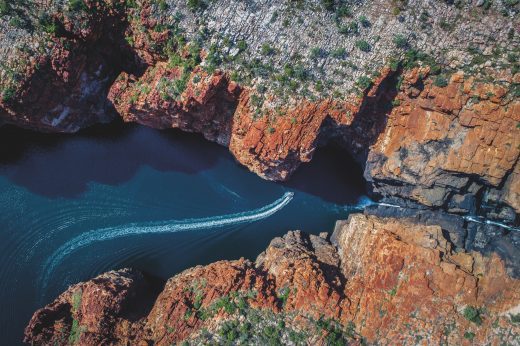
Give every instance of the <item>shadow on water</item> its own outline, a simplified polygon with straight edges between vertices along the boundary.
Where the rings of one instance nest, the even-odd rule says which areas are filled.
[[[190,174],[194,174],[212,168],[221,157],[231,156],[225,148],[213,143],[209,143],[201,136],[172,129],[160,131],[133,124],[125,124],[117,121],[107,125],[98,125],[73,135],[61,134],[44,134],[8,126],[0,127],[0,174],[18,185],[26,188],[33,193],[47,197],[75,198],[86,191],[89,182],[96,182],[110,185],[116,185],[129,181],[142,166],[149,166],[159,171],[175,171]],[[356,202],[355,197],[365,194],[365,183],[360,167],[348,153],[337,146],[329,145],[317,150],[311,162],[302,164],[284,186],[320,197],[325,201],[340,204],[352,204]]]
[[[363,173],[360,166],[349,153],[336,145],[331,144],[317,149],[311,162],[303,164],[298,168],[289,181],[284,184],[285,186],[311,194],[321,198],[326,201],[338,204],[347,204],[351,205],[356,203],[358,197],[366,194],[366,183],[363,177]]]
[[[169,130],[159,131],[136,125],[117,122],[109,125],[100,125],[81,131],[75,135],[53,134],[43,134],[8,126],[0,127],[0,174],[6,177],[16,184],[26,188],[33,193],[49,197],[57,197],[74,198],[86,191],[88,182],[96,182],[112,185],[116,185],[129,181],[142,166],[149,166],[160,171],[177,171],[192,174],[211,168],[226,151],[217,145],[209,146],[202,137],[184,133],[178,130]]]

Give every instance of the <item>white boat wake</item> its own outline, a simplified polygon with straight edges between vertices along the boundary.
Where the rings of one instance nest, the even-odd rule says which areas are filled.
[[[506,224],[495,221],[485,219],[481,217],[471,216],[464,216],[464,219],[469,221],[472,222],[480,224],[487,224],[492,225],[509,230],[510,231],[520,231],[520,229],[510,226],[506,225]]]
[[[55,251],[49,258],[46,263],[42,283],[45,288],[49,278],[55,267],[61,263],[65,257],[69,255],[73,252],[97,242],[105,241],[132,235],[155,234],[160,234],[181,232],[188,231],[194,231],[211,228],[220,228],[258,221],[266,218],[274,214],[284,208],[293,198],[294,192],[286,192],[282,197],[270,204],[254,210],[238,213],[212,217],[182,220],[175,220],[156,222],[144,223],[133,223],[126,225],[99,229],[87,232],[76,237],[67,242]]]
[[[345,206],[343,208],[344,210],[349,211],[361,211],[365,209],[367,207],[376,205],[380,206],[396,208],[402,208],[401,206],[393,204],[378,202],[372,201],[369,197],[365,196],[361,196],[355,205]]]

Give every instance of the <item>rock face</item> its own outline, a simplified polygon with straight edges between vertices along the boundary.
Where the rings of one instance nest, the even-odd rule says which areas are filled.
[[[0,121],[44,131],[72,132],[96,122],[105,121],[118,114],[124,119],[159,128],[176,127],[201,134],[229,148],[238,161],[265,179],[286,180],[300,163],[309,161],[318,146],[333,142],[342,145],[365,169],[365,176],[374,194],[401,204],[412,202],[453,213],[478,215],[518,225],[520,208],[518,64],[516,45],[517,6],[500,3],[482,6],[414,1],[388,6],[387,1],[363,1],[347,6],[326,6],[316,0],[304,6],[287,2],[200,1],[187,6],[183,1],[86,1],[72,4],[31,2],[31,6],[9,3],[1,20],[0,50],[6,59],[2,64]]]
[[[354,214],[346,221],[338,222],[330,242],[325,235],[315,236],[296,231],[275,239],[254,263],[247,260],[223,261],[189,269],[168,280],[152,307],[133,314],[127,312],[133,299],[141,300],[147,288],[146,280],[136,272],[125,270],[104,274],[91,281],[72,286],[53,303],[36,312],[26,330],[26,342],[37,344],[66,344],[70,339],[82,344],[145,344],[168,345],[185,340],[190,343],[237,341],[248,343],[264,344],[274,339],[287,343],[326,344],[333,342],[363,342],[385,344],[488,344],[513,343],[519,332],[520,281],[508,276],[501,260],[494,254],[488,257],[454,248],[444,237],[440,226],[428,226],[396,219]]]
[[[520,146],[517,125],[520,121],[520,104],[514,92],[498,85],[479,82],[472,78],[465,78],[463,73],[454,74],[446,87],[436,87],[430,79],[425,81],[420,77],[428,74],[428,69],[416,69],[405,75],[395,107],[388,118],[386,127],[370,150],[364,177],[375,184],[377,191],[386,196],[398,196],[414,200],[424,205],[457,213],[474,212],[476,208],[499,206],[490,213],[495,217],[514,221],[520,194],[517,181]]]
[[[31,334],[27,336],[27,341],[36,345],[50,344],[50,340],[54,340],[61,344],[75,343],[89,345],[96,345],[105,343],[116,342],[122,337],[126,337],[132,333],[131,328],[135,327],[132,323],[149,312],[141,307],[148,302],[149,296],[154,294],[154,287],[145,279],[141,273],[128,269],[124,269],[103,274],[90,281],[72,286],[54,302],[35,313],[35,317],[27,328]]]

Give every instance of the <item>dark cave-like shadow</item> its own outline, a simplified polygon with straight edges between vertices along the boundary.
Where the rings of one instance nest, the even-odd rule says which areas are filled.
[[[117,122],[107,125],[98,125],[73,135],[42,134],[9,126],[0,127],[0,175],[7,177],[14,183],[24,187],[34,193],[48,197],[58,197],[73,198],[86,191],[88,182],[96,182],[115,186],[130,180],[141,167],[148,166],[160,171],[174,171],[192,174],[208,169],[214,165],[221,156],[227,154],[226,149],[206,141],[200,136],[183,133],[177,130],[168,130],[160,131],[136,125]]]
[[[0,175],[36,194],[54,198],[59,197],[74,198],[86,191],[89,181],[112,185],[116,185],[129,181],[141,167],[148,166],[160,171],[173,171],[193,174],[211,168],[221,158],[231,157],[226,148],[207,141],[202,136],[175,130],[156,130],[133,124],[126,124],[116,121],[110,124],[98,125],[73,135],[61,134],[44,134],[9,126],[0,127]],[[353,204],[362,195],[366,194],[362,170],[349,153],[334,145],[328,145],[317,150],[311,162],[302,164],[284,186],[317,196],[328,202],[340,204]]]
[[[331,144],[324,147],[318,148],[314,154],[312,160],[308,163],[302,164],[284,185],[290,188],[302,191],[317,196],[328,202],[339,204],[352,204],[356,203],[359,197],[366,194],[366,185],[361,167],[347,151],[342,149],[338,146]]]

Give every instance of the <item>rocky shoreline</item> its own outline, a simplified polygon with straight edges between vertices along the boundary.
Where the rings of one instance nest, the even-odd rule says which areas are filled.
[[[96,122],[103,122],[115,116],[156,128],[177,127],[186,131],[202,133],[207,139],[225,145],[240,163],[265,179],[284,180],[303,162],[310,161],[317,146],[333,142],[339,144],[360,163],[372,194],[404,205],[409,202],[452,213],[474,215],[518,225],[520,206],[520,130],[519,73],[513,73],[515,65],[499,67],[473,66],[458,68],[444,67],[441,52],[438,59],[414,49],[399,53],[374,46],[374,50],[387,54],[372,76],[353,82],[346,76],[343,96],[320,94],[315,90],[302,98],[297,90],[288,96],[276,94],[276,85],[267,84],[261,88],[265,93],[259,96],[257,82],[266,78],[260,74],[251,83],[234,76],[235,61],[208,68],[216,52],[195,40],[192,24],[211,14],[209,9],[194,12],[178,4],[166,2],[163,16],[157,6],[142,0],[130,8],[122,2],[86,2],[83,10],[74,12],[71,8],[56,8],[49,15],[57,29],[46,36],[45,49],[33,53],[25,70],[4,67],[4,76],[16,73],[16,87],[11,86],[9,77],[2,79],[3,96],[0,105],[0,119],[5,122],[41,131],[72,132]],[[38,37],[21,31],[2,19],[1,24],[7,34],[1,37],[8,62],[27,58],[22,51],[6,51],[12,38],[39,46]],[[501,40],[481,42],[475,34],[481,50],[499,49],[503,55],[484,56],[498,61],[508,55],[509,44]],[[325,74],[347,62],[328,57],[323,68]],[[516,21],[488,12],[488,16],[503,24],[503,31]],[[447,7],[446,11],[456,11],[469,21],[471,30],[480,29],[480,24],[469,18],[463,10]],[[275,64],[286,54],[281,51],[262,58]],[[349,58],[354,61],[366,61],[364,57],[354,50]],[[289,66],[284,70],[288,78],[298,72]],[[313,64],[304,74],[314,75],[318,68]],[[244,54],[254,54],[254,50],[245,48],[237,41]],[[452,42],[461,49],[469,42]],[[437,75],[442,66],[450,75]],[[416,24],[412,21],[406,29],[414,29]],[[355,84],[357,89],[348,89],[347,85]],[[315,53],[308,58],[316,63]],[[249,45],[257,45],[253,38]],[[513,41],[519,40],[513,32]],[[177,17],[166,14],[176,12]]]
[[[340,146],[362,166],[371,196],[384,204],[366,208],[366,216],[354,215],[344,227],[353,227],[379,247],[382,253],[399,248],[423,265],[407,269],[420,292],[405,291],[401,297],[394,265],[402,270],[409,259],[394,251],[384,258],[350,244],[340,244],[341,225],[330,240],[293,232],[275,241],[257,261],[226,261],[191,269],[171,279],[151,312],[126,314],[125,303],[151,290],[141,274],[130,270],[112,272],[73,287],[34,316],[26,332],[26,341],[36,344],[79,342],[86,344],[150,342],[160,344],[203,338],[203,328],[219,340],[221,321],[238,316],[218,310],[204,321],[197,313],[233,291],[233,302],[246,299],[236,292],[258,291],[246,310],[264,308],[276,314],[276,321],[293,325],[295,338],[311,319],[323,327],[308,343],[327,343],[328,334],[351,340],[417,343],[424,339],[444,343],[445,330],[447,343],[506,341],[518,334],[515,318],[507,316],[519,303],[520,232],[497,226],[496,221],[513,228],[520,226],[520,78],[518,62],[518,7],[504,1],[488,5],[457,2],[389,1],[332,2],[332,8],[323,2],[159,1],[82,1],[60,2],[30,1],[29,5],[17,2],[1,7],[0,29],[1,77],[0,122],[45,132],[70,132],[118,117],[158,129],[174,127],[199,134],[228,148],[237,161],[264,179],[286,181],[301,163],[310,161],[316,148],[332,143]],[[208,276],[208,287],[216,286],[207,300],[196,301],[196,292],[178,292],[177,281],[191,285],[190,272]],[[406,310],[421,298],[434,316]],[[279,251],[285,268],[281,274],[269,260],[269,253]],[[229,273],[230,286],[211,275],[218,269]],[[315,283],[302,285],[288,267]],[[468,305],[473,316],[468,323],[463,318]],[[295,298],[279,293],[296,289]],[[385,307],[377,313],[374,306],[383,300]],[[85,295],[90,289],[105,295]],[[349,253],[359,253],[358,259],[349,258]],[[342,334],[352,322],[348,335]],[[491,222],[475,222],[479,217]]]
[[[452,246],[439,226],[425,226],[407,220],[354,214],[346,221],[339,221],[332,235],[322,234],[318,236],[292,231],[280,238],[274,238],[268,248],[253,262],[245,259],[218,262],[189,269],[168,280],[159,292],[141,273],[127,269],[107,273],[89,281],[72,286],[52,303],[35,313],[25,332],[25,341],[32,344],[65,344],[71,341],[78,344],[147,345],[226,343],[232,340],[247,344],[267,344],[271,340],[287,344],[411,344],[477,344],[514,343],[520,332],[519,320],[520,280],[510,278],[497,254],[486,257],[476,252],[464,252]],[[151,292],[157,292],[156,300],[150,298]],[[149,302],[139,306],[134,302]]]

